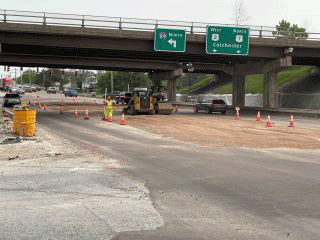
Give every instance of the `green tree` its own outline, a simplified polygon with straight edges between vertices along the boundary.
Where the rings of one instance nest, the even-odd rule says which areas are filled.
[[[136,87],[145,87],[149,89],[151,88],[152,84],[152,82],[149,77],[148,74],[140,72],[120,72],[114,71],[113,73],[112,71],[113,79],[113,91],[127,91],[129,85],[129,89],[131,90]],[[97,75],[97,89],[98,93],[102,94],[105,93],[106,87],[108,92],[111,92],[111,71],[107,71]]]
[[[36,83],[38,79],[38,75],[36,71],[29,69],[27,70],[22,72],[22,75],[17,78],[17,82],[19,83],[22,82],[22,84],[27,84],[29,85],[36,84]]]
[[[308,38],[308,32],[307,34],[305,28],[301,27],[300,27],[296,24],[291,25],[291,23],[284,20],[281,20],[277,26],[276,24],[276,31],[274,31],[271,33],[275,36],[280,38],[281,37],[297,39],[304,39]]]
[[[63,84],[63,79],[60,72],[60,69],[43,69],[38,75],[38,77],[36,83],[45,87],[46,90],[49,86],[51,86],[55,85],[55,83],[59,82],[61,87]]]

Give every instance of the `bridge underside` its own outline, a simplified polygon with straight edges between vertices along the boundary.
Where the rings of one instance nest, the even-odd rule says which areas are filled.
[[[184,72],[189,72],[185,63],[193,63],[194,73],[205,73],[216,74],[233,82],[233,105],[243,106],[244,102],[244,76],[251,74],[265,74],[265,107],[272,108],[277,106],[275,93],[277,89],[276,82],[276,73],[293,65],[305,65],[320,66],[320,49],[317,43],[310,42],[309,47],[304,47],[307,42],[283,39],[276,40],[272,39],[254,38],[250,39],[249,56],[217,55],[205,54],[205,35],[187,35],[187,47],[185,53],[171,52],[160,52],[154,51],[154,37],[152,32],[131,31],[104,29],[93,29],[69,27],[58,27],[38,25],[0,23],[0,41],[1,45],[0,58],[0,65],[36,67],[69,68],[103,70],[151,72],[155,78],[169,78],[164,80],[170,80],[169,87],[171,91],[170,98],[174,102],[175,80]],[[289,58],[284,55],[284,49],[294,46],[294,50]]]
[[[220,70],[222,65],[227,66],[231,66],[237,64],[244,64],[248,62],[263,62],[273,60],[270,58],[257,58],[259,57],[248,58],[236,56],[210,55],[204,55],[186,54],[166,52],[152,52],[130,51],[106,49],[78,48],[50,46],[18,44],[7,44],[5,43],[1,45],[2,51],[0,55],[0,64],[4,65],[33,67],[34,66],[68,68],[106,70],[131,71],[149,72],[154,71],[166,71],[181,68],[186,70],[185,63],[192,62],[195,68],[194,73],[215,73],[216,69]]]

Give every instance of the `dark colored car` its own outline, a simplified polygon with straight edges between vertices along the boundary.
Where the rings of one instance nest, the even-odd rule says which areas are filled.
[[[231,106],[227,104],[224,100],[219,99],[215,99],[210,103],[208,103],[200,102],[196,104],[195,109],[196,112],[203,111],[204,111],[209,114],[210,114],[213,112],[221,112],[222,114],[226,114],[227,110],[231,109]]]
[[[78,92],[75,90],[68,90],[63,94],[67,97],[77,97],[78,96]]]
[[[17,93],[6,93],[3,99],[3,107],[13,107],[13,106],[21,104],[21,96]]]
[[[104,99],[108,97],[108,96],[112,97],[110,98],[114,100],[120,95],[120,92],[119,91],[116,91],[112,92],[106,94],[108,95],[103,94],[102,97]]]
[[[124,94],[123,103],[127,105],[128,105],[129,102],[132,97],[132,92],[127,92]]]

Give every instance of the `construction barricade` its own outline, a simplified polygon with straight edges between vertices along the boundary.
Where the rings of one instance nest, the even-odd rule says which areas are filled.
[[[26,106],[21,106],[23,107],[16,107],[13,112],[13,132],[19,135],[20,136],[31,137],[35,135],[35,127],[36,115],[36,111],[35,109],[31,109]]]

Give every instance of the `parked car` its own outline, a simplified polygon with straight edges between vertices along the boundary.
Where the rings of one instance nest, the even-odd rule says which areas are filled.
[[[96,92],[91,92],[90,95],[90,97],[96,97]]]
[[[115,103],[117,104],[121,103],[124,104],[128,104],[130,100],[132,97],[132,92],[121,92],[115,99]]]
[[[13,87],[11,90],[12,93],[24,94],[25,92],[26,91],[21,88],[17,87]]]
[[[123,103],[128,105],[129,102],[132,97],[132,92],[126,92],[124,96]]]
[[[48,87],[47,89],[47,93],[52,93],[56,94],[57,93],[57,89],[54,87]]]
[[[22,88],[26,91],[24,92],[32,92],[32,90],[30,86],[25,86]]]
[[[120,92],[120,93],[115,99],[116,104],[119,104],[120,103],[124,104],[125,93],[127,92]]]
[[[38,85],[34,85],[36,89],[36,91],[41,91],[41,87]]]
[[[116,91],[112,92],[106,94],[108,95],[103,94],[102,97],[104,99],[109,96],[111,96],[111,99],[115,100],[120,94],[120,91]]]
[[[6,93],[3,99],[3,107],[13,107],[13,106],[21,104],[21,96],[17,93]]]
[[[67,98],[67,96],[70,97],[77,97],[78,96],[78,92],[75,90],[67,90],[64,94]]]
[[[196,104],[195,109],[196,112],[203,111],[204,111],[209,114],[210,114],[213,112],[219,112],[222,114],[226,114],[227,110],[231,109],[231,106],[221,99],[213,99],[211,103],[205,102],[200,102]]]

